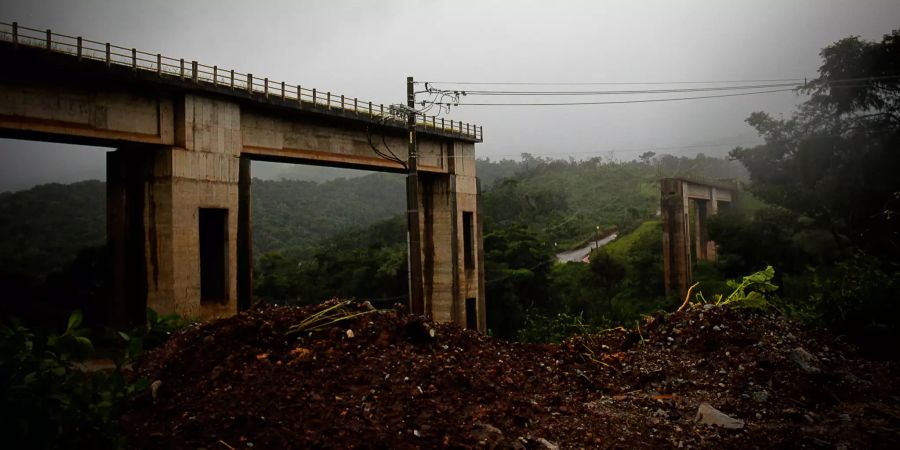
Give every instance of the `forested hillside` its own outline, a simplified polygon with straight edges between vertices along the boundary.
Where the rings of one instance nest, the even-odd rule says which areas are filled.
[[[294,180],[253,180],[251,187],[254,255],[260,255],[275,251],[287,254],[306,254],[323,240],[349,228],[364,226],[401,214],[405,209],[405,179],[401,175],[374,173],[365,176],[348,179],[340,178],[322,183]]]
[[[634,161],[557,160],[524,154],[520,160],[478,160],[482,191],[489,326],[496,335],[534,340],[553,339],[541,332],[542,317],[561,314],[593,324],[621,323],[666,302],[661,289],[661,242],[658,222],[648,222],[632,235],[628,232],[656,216],[659,202],[657,179],[666,175],[713,179],[744,176],[739,163],[716,158],[657,156],[647,152]],[[253,180],[252,191],[255,296],[273,303],[312,304],[333,297],[367,298],[382,306],[404,302],[407,294],[406,234],[404,176],[375,173],[349,179],[340,178],[321,183],[295,180]],[[4,286],[14,286],[19,296],[35,292],[47,300],[65,293],[41,287],[45,276],[77,295],[67,301],[102,306],[103,279],[105,227],[105,184],[91,181],[66,185],[47,185],[0,196],[3,232],[0,236]],[[593,264],[558,264],[554,254],[616,230],[624,237],[609,249],[628,245],[629,250],[595,255]],[[39,290],[19,286],[26,281]]]
[[[44,184],[25,191],[0,193],[0,273],[39,277],[54,271],[62,270],[73,261],[77,253],[83,249],[104,244],[106,232],[106,184],[98,181],[84,181],[71,184]]]

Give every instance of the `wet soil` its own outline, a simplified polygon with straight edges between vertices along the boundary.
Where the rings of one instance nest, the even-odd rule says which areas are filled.
[[[217,449],[358,448],[841,448],[900,448],[900,392],[897,363],[864,360],[855,349],[824,331],[808,330],[776,316],[718,307],[691,307],[679,313],[650,316],[634,330],[619,329],[574,338],[556,346],[508,342],[448,325],[434,325],[396,310],[369,311],[367,304],[343,307],[343,314],[366,313],[313,331],[286,334],[290,328],[331,304],[306,307],[260,307],[233,317],[187,328],[147,355],[135,368],[136,374],[155,382],[155,387],[121,423],[135,448]],[[732,429],[697,421],[699,405],[707,404],[743,425]]]

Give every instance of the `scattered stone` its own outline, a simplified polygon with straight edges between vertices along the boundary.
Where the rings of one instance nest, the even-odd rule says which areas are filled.
[[[156,401],[159,389],[162,384],[162,380],[155,380],[155,381],[151,383],[151,395],[154,402]]]
[[[505,439],[503,432],[492,425],[484,423],[476,423],[470,433],[470,437],[477,441],[479,445],[488,448],[495,448],[502,444]]]
[[[699,406],[696,418],[700,422],[708,425],[717,426],[728,429],[741,429],[745,426],[743,420],[733,418],[714,408],[710,404],[704,403]]]
[[[761,403],[763,403],[767,401],[769,397],[769,395],[768,391],[763,390],[759,390],[752,393],[751,396],[754,401]]]
[[[549,441],[544,438],[539,437],[531,440],[535,445],[529,448],[534,448],[546,450],[559,450],[559,446],[556,444]]]
[[[214,381],[220,377],[224,371],[224,370],[223,366],[217,365],[211,370],[210,377],[209,375],[210,380]]]
[[[818,358],[801,347],[798,347],[791,351],[790,356],[791,360],[804,372],[811,374],[816,374],[821,372],[818,366],[819,362]]]

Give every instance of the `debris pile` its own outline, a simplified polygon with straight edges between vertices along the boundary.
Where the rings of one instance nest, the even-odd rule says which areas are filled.
[[[634,330],[616,329],[596,335],[579,336],[555,346],[506,342],[452,326],[430,323],[395,310],[375,311],[370,305],[334,301],[311,307],[261,307],[225,320],[188,327],[141,361],[136,374],[152,381],[153,390],[121,423],[136,448],[515,448],[519,449],[616,448],[900,448],[900,390],[895,363],[863,360],[848,346],[824,332],[810,331],[774,316],[720,307],[692,307],[677,313],[649,317]]]

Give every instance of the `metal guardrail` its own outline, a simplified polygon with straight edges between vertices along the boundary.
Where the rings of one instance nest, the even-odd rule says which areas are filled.
[[[105,62],[107,66],[129,67],[135,71],[154,72],[161,77],[171,77],[209,85],[263,95],[327,110],[335,110],[351,115],[373,118],[393,122],[399,126],[406,126],[406,117],[399,117],[383,104],[375,104],[346,96],[276,81],[233,70],[165,56],[87,39],[54,33],[50,29],[40,30],[21,26],[16,22],[10,23],[0,22],[0,40],[10,42],[16,47],[41,48],[51,52],[64,54],[83,59]],[[417,125],[434,131],[457,134],[478,140],[483,139],[482,126],[416,113]]]

